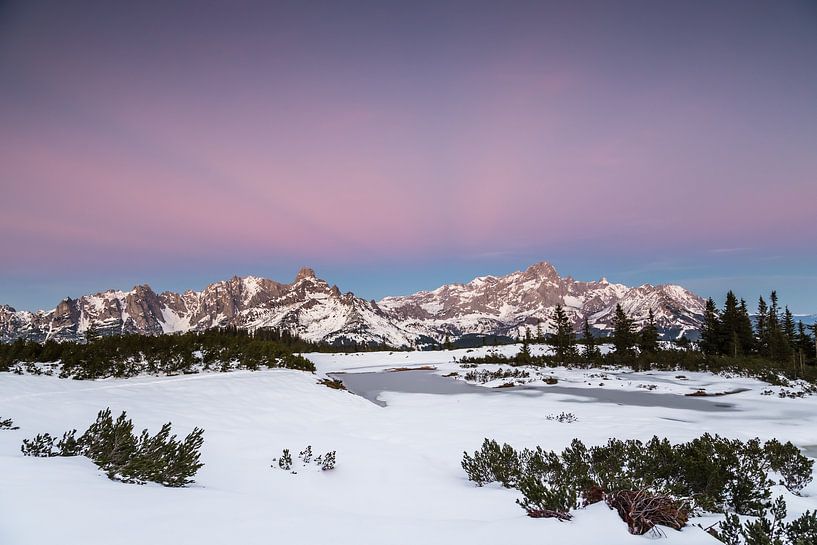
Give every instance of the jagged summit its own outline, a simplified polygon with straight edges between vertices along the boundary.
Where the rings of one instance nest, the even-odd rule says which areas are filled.
[[[525,271],[526,274],[549,278],[558,278],[559,275],[555,267],[548,262],[542,261],[529,266]]]
[[[134,333],[151,335],[232,326],[251,330],[269,327],[287,329],[308,340],[342,343],[387,344],[397,346],[414,346],[430,339],[456,338],[463,335],[480,334],[517,336],[526,327],[540,325],[547,331],[549,315],[556,304],[562,305],[578,326],[585,318],[599,332],[609,331],[615,305],[620,304],[639,324],[653,311],[660,329],[669,337],[696,330],[701,323],[704,300],[680,286],[667,285],[630,287],[602,280],[586,282],[560,276],[550,263],[544,261],[505,276],[481,276],[465,284],[452,284],[406,296],[387,297],[379,301],[367,301],[322,280],[308,267],[301,268],[290,285],[255,276],[235,277],[210,284],[201,291],[155,293],[149,285],[141,284],[126,292],[113,289],[74,299],[66,297],[51,311],[17,311],[6,305],[0,306],[0,340],[9,341],[19,338],[41,341],[82,339],[90,328],[102,334]]]
[[[298,272],[295,278],[295,283],[305,279],[311,279],[313,280],[317,278],[315,272],[312,268],[306,267],[302,267]]]

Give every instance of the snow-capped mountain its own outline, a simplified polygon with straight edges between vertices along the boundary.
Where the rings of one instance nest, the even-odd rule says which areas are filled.
[[[0,340],[8,341],[17,338],[37,340],[81,340],[90,328],[103,335],[124,333],[155,334],[204,330],[216,327],[234,326],[250,330],[264,327],[288,329],[306,340],[333,342],[384,343],[395,346],[410,345],[415,338],[390,320],[375,304],[346,293],[316,277],[314,271],[304,267],[290,285],[256,277],[236,277],[209,285],[201,292],[190,291],[180,294],[172,292],[157,294],[147,285],[137,286],[128,292],[111,290],[74,299],[64,299],[53,311],[17,312],[8,306],[0,307]]]
[[[407,296],[387,297],[379,302],[365,300],[340,290],[317,277],[312,269],[302,268],[292,283],[285,284],[258,277],[236,277],[209,285],[202,291],[156,293],[147,285],[136,286],[129,292],[111,290],[61,302],[51,311],[17,311],[7,306],[0,306],[0,341],[11,341],[20,337],[34,341],[83,339],[90,328],[103,335],[124,333],[155,334],[204,330],[215,327],[234,326],[245,329],[284,328],[307,340],[343,343],[387,344],[393,346],[415,346],[447,337],[452,339],[471,334],[517,336],[527,327],[549,329],[548,317],[557,303],[563,305],[578,326],[586,318],[596,331],[603,333],[611,328],[612,314],[618,302],[640,326],[652,308],[660,330],[666,337],[675,337],[684,332],[694,332],[700,323],[704,307],[703,299],[679,286],[665,285],[630,288],[604,280],[585,282],[560,276],[552,266],[543,262],[503,277],[483,276],[465,284],[453,284]]]
[[[675,338],[686,332],[694,333],[702,322],[705,300],[678,285],[645,285],[634,288],[611,283],[604,279],[589,282],[577,281],[570,277],[561,277],[552,265],[542,261],[526,270],[499,277],[491,276],[479,277],[468,283],[446,285],[434,290],[401,297],[388,297],[379,302],[379,306],[393,315],[407,328],[437,338],[447,334],[456,337],[467,334],[498,334],[516,337],[526,329],[540,326],[545,333],[551,328],[548,319],[557,303],[564,307],[578,329],[585,318],[596,331],[604,334],[610,330],[616,304],[620,303],[627,314],[640,326],[647,320],[649,309],[653,310],[658,327],[664,336]]]

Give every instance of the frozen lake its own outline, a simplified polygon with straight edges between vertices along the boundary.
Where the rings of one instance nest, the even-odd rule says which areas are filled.
[[[658,407],[711,412],[736,411],[735,407],[732,403],[716,402],[710,399],[673,394],[606,389],[602,387],[594,388],[583,388],[557,385],[539,386],[517,386],[505,388],[488,388],[441,375],[429,370],[411,370],[394,372],[330,373],[332,378],[342,381],[349,391],[381,406],[387,406],[379,397],[382,392],[413,393],[448,395],[459,394],[537,396],[551,395],[570,396],[565,401],[575,403],[588,403],[597,402],[631,406]],[[582,399],[572,399],[573,395]]]

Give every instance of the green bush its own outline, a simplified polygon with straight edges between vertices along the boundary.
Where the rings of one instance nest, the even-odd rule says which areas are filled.
[[[13,421],[11,418],[4,419],[0,416],[0,430],[16,430],[20,428],[16,426],[14,426]]]
[[[51,457],[59,455],[55,449],[55,439],[48,433],[43,434],[39,434],[31,439],[24,439],[21,447],[22,455],[36,457]]]
[[[465,453],[461,464],[471,480],[475,482],[480,486],[490,482],[499,482],[506,487],[515,487],[520,474],[520,467],[519,457],[515,450],[509,445],[505,444],[500,447],[497,442],[486,438],[481,449],[475,452],[473,458]]]
[[[553,516],[566,520],[571,510],[617,492],[633,492],[635,498],[668,498],[673,501],[662,504],[665,512],[686,513],[687,508],[700,512],[731,512],[759,516],[770,506],[771,486],[770,471],[780,475],[782,483],[796,494],[811,481],[812,462],[790,443],[730,440],[716,435],[706,434],[689,442],[673,445],[666,439],[655,437],[648,441],[610,439],[607,444],[588,448],[577,438],[560,453],[540,449],[517,451],[508,444],[499,445],[496,441],[485,439],[481,448],[472,455],[464,452],[462,466],[469,478],[479,486],[492,482],[520,490],[523,498],[517,501],[532,517]]]
[[[48,433],[40,434],[30,440],[24,440],[21,449],[24,455],[44,457],[81,455],[89,458],[112,479],[133,483],[155,482],[170,487],[180,487],[191,483],[194,475],[203,464],[199,462],[200,450],[203,443],[203,430],[197,427],[182,441],[177,440],[175,435],[170,435],[171,423],[164,424],[158,434],[151,436],[146,429],[138,437],[133,434],[133,424],[124,411],[115,421],[109,408],[99,412],[96,421],[77,439],[76,430],[66,431],[58,442]]]
[[[787,513],[785,501],[781,495],[772,505],[769,510],[757,519],[741,523],[740,519],[734,514],[729,514],[716,527],[709,529],[709,533],[726,545],[814,545],[817,541],[817,512],[808,511],[796,519],[788,523],[784,522]]]

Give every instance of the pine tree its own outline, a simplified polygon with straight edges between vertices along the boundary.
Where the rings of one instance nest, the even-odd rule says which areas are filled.
[[[655,321],[653,310],[649,308],[648,320],[642,329],[639,336],[639,348],[642,353],[653,354],[658,351],[658,330]]]
[[[738,340],[742,354],[750,354],[754,348],[754,334],[751,320],[745,300],[741,299],[739,307]]]
[[[557,304],[552,313],[550,319],[553,323],[554,329],[554,333],[549,335],[547,341],[549,345],[553,347],[556,358],[561,362],[570,357],[576,355],[575,344],[575,334],[570,320],[567,314],[561,305]]]
[[[633,328],[634,326],[633,320],[628,317],[622,308],[620,304],[617,304],[612,322],[613,328],[613,332],[612,339],[616,354],[620,356],[632,356],[634,353],[634,348],[636,340]]]
[[[793,315],[786,305],[784,312],[783,331],[789,346],[793,349],[796,344],[796,327],[794,321]]]
[[[727,293],[724,305],[724,309],[720,316],[719,331],[719,352],[735,357],[737,356],[740,349],[739,342],[739,333],[741,318],[737,298],[731,290]]]
[[[812,340],[805,326],[802,321],[798,321],[796,345],[798,367],[802,369],[804,368],[806,359],[810,357],[810,353],[813,346]]]
[[[598,358],[600,354],[600,352],[596,344],[596,341],[588,322],[587,318],[585,318],[583,323],[582,334],[582,341],[584,345],[584,356],[587,361],[592,361]]]
[[[526,334],[520,338],[522,345],[520,351],[516,357],[516,362],[526,364],[531,362],[532,358],[530,350],[530,338],[529,331],[526,327]]]
[[[764,299],[761,295],[759,298],[756,320],[756,328],[755,345],[759,354],[763,356],[769,356],[770,332],[768,318],[768,308]]]
[[[786,334],[781,324],[778,297],[776,291],[771,291],[770,304],[767,316],[768,330],[769,339],[768,343],[769,347],[769,357],[777,361],[786,361],[789,359],[791,350]]]
[[[719,353],[720,327],[720,322],[717,308],[713,299],[709,298],[706,302],[703,323],[701,333],[700,348],[705,354],[712,355]]]

